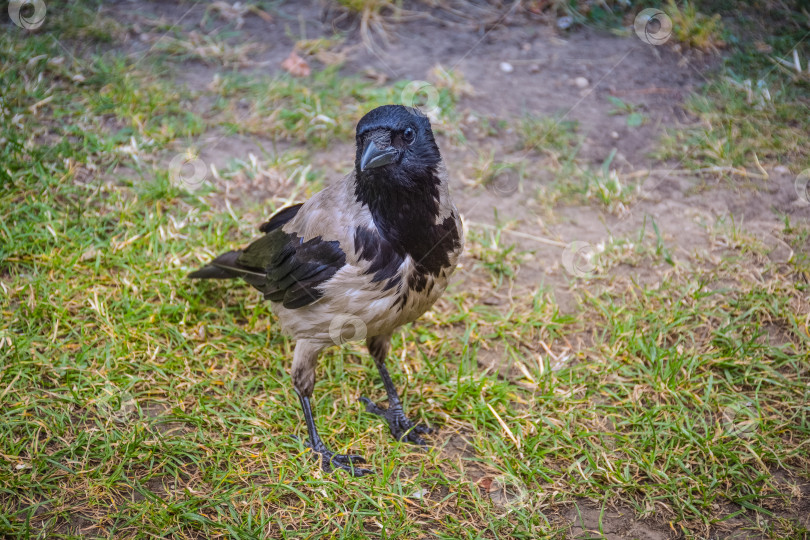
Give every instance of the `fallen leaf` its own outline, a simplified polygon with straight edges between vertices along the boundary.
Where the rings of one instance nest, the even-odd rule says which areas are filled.
[[[281,67],[287,71],[292,75],[298,77],[306,77],[310,75],[311,71],[307,62],[297,54],[297,52],[293,49],[287,59],[282,62]]]
[[[489,491],[492,485],[493,481],[493,477],[492,477],[487,476],[483,477],[477,482],[480,488],[484,489],[485,491]]]

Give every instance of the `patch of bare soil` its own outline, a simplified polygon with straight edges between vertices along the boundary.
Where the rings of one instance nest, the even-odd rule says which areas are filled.
[[[651,520],[639,520],[632,509],[624,508],[603,508],[588,502],[570,507],[563,515],[565,520],[571,524],[566,536],[574,540],[581,540],[597,538],[645,540],[666,540],[680,537],[674,528]]]

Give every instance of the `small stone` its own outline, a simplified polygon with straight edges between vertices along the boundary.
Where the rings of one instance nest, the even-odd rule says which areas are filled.
[[[422,499],[429,495],[429,491],[425,489],[421,489],[414,491],[409,497],[409,498],[414,499]]]
[[[783,165],[779,165],[773,168],[774,172],[778,173],[779,174],[789,174],[790,170],[786,167]]]
[[[540,70],[541,69],[539,64],[532,64],[531,66],[530,64],[529,71],[532,73],[538,73]]]
[[[614,139],[618,139],[619,138],[619,134],[617,131],[613,131],[610,133],[610,137]]]
[[[510,73],[514,71],[514,67],[510,63],[506,62],[501,62],[500,65],[500,69],[505,73]]]
[[[584,77],[577,77],[574,81],[575,85],[579,88],[584,88],[588,87],[589,83],[589,81]]]
[[[556,24],[558,28],[562,30],[566,30],[572,26],[574,22],[573,17],[569,16],[564,16],[557,19]]]

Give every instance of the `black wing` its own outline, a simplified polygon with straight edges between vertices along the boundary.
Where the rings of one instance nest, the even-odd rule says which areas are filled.
[[[293,233],[287,233],[282,230],[283,225],[292,219],[300,208],[299,204],[281,210],[259,229],[266,234],[241,251],[232,251],[221,255],[202,269],[189,275],[193,278],[226,278],[241,277],[264,294],[266,299],[280,303],[290,309],[300,308],[318,300],[323,294],[319,286],[332,277],[345,263],[345,255],[337,241],[326,241],[318,237],[305,241]]]
[[[305,241],[296,235],[284,232],[278,227],[251,244],[239,255],[236,261],[240,267],[250,271],[242,277],[249,283],[262,292],[266,299],[276,302],[281,302],[286,308],[293,309],[300,308],[318,300],[324,294],[318,287],[333,276],[345,263],[346,257],[337,241],[326,241],[318,237]]]
[[[293,219],[300,209],[303,203],[299,203],[294,205],[280,209],[269,220],[258,228],[261,232],[268,233],[275,229],[280,228],[288,222]]]

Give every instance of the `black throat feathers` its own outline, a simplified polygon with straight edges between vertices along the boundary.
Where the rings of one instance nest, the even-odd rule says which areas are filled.
[[[374,280],[392,279],[407,254],[411,256],[419,273],[427,273],[435,276],[450,264],[450,254],[459,247],[459,233],[456,227],[456,216],[452,215],[439,221],[439,188],[441,181],[434,167],[429,167],[416,178],[376,178],[378,174],[386,172],[396,174],[403,171],[380,171],[357,179],[355,192],[358,202],[368,205],[377,230],[360,228],[355,233],[355,244],[361,258],[373,262],[369,271],[375,273]],[[388,287],[395,284],[389,281]]]

